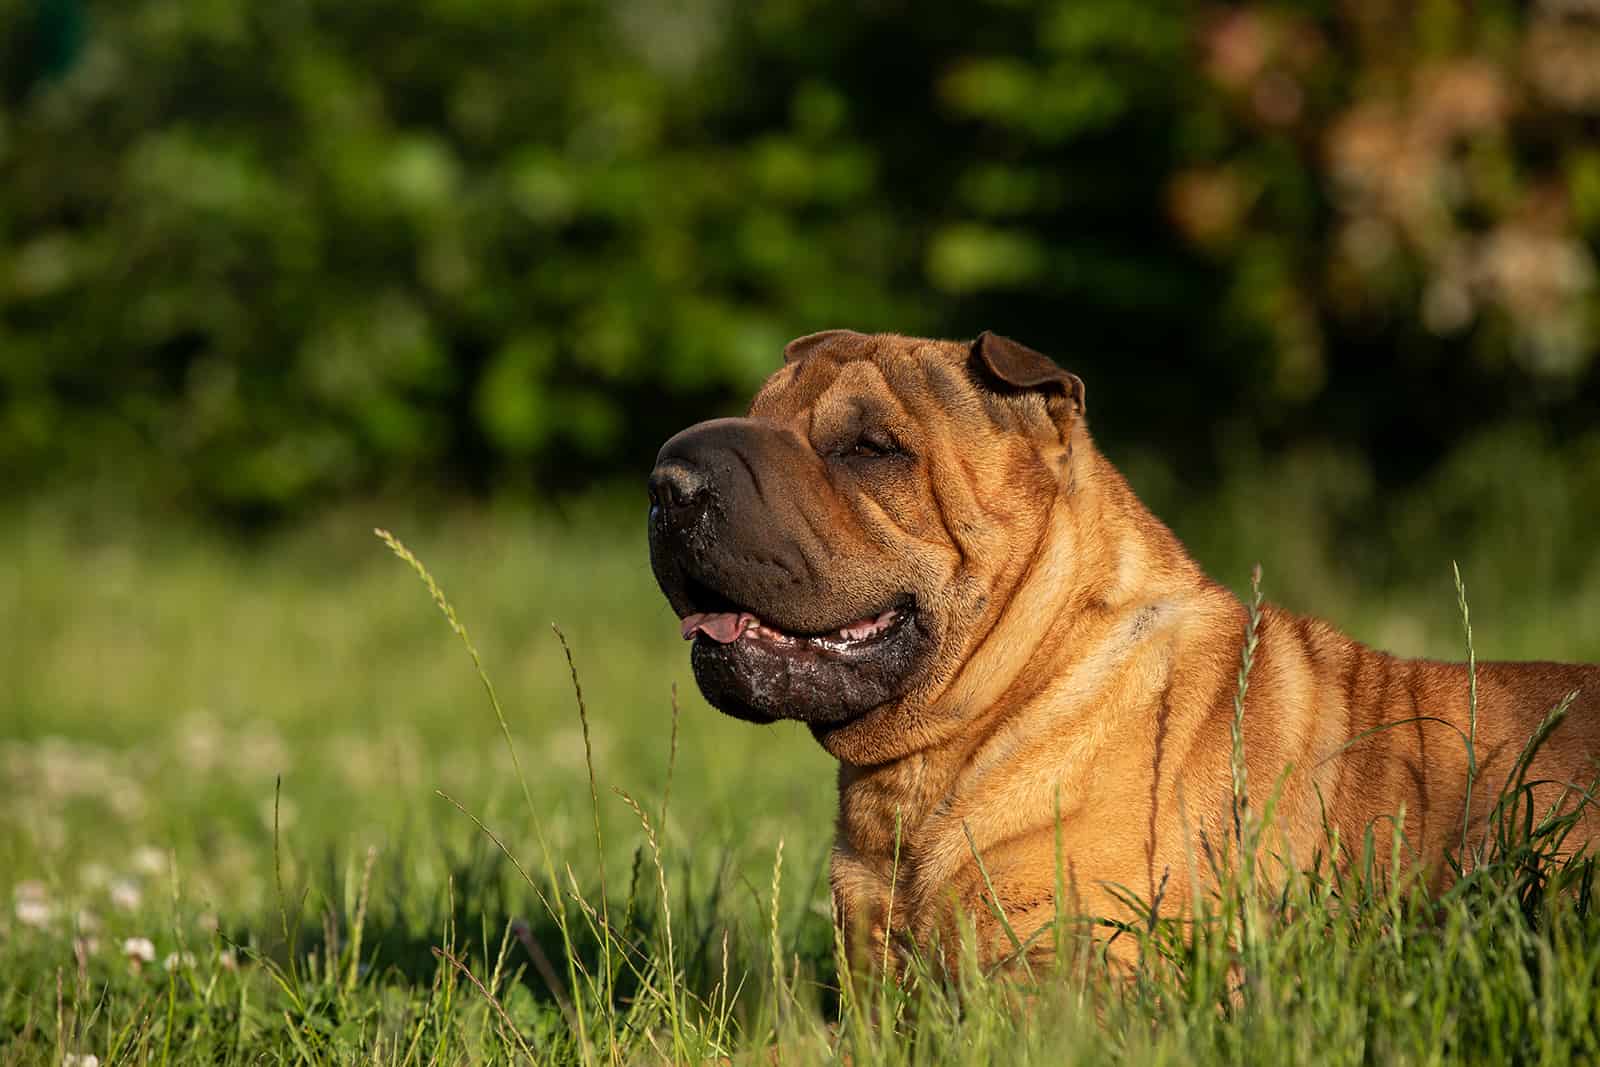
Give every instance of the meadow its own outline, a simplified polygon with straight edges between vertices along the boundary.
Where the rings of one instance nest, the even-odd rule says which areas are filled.
[[[1438,899],[1368,869],[1261,876],[1275,894],[1225,893],[1210,924],[1126,931],[1145,947],[1135,980],[1110,979],[1090,955],[1023,985],[922,974],[905,988],[839,978],[825,869],[834,802],[833,765],[800,727],[739,724],[710,711],[694,688],[685,650],[648,571],[641,500],[601,496],[540,513],[510,504],[427,509],[391,502],[349,505],[275,532],[243,536],[57,501],[18,508],[0,523],[0,687],[6,695],[0,761],[0,1064],[355,1062],[1144,1063],[1560,1063],[1600,1059],[1600,918],[1590,903],[1591,868],[1548,858],[1561,827],[1513,828],[1471,878]],[[1260,560],[1269,598],[1326,616],[1361,639],[1406,654],[1465,658],[1467,649],[1449,562],[1459,547],[1478,657],[1600,659],[1600,573],[1581,543],[1543,552],[1538,538],[1561,529],[1559,478],[1508,487],[1508,507],[1453,546],[1427,542],[1415,572],[1372,561],[1387,540],[1342,541],[1322,522],[1316,474],[1246,480],[1168,515],[1205,565],[1234,589]],[[371,532],[391,528],[434,577],[470,640],[454,632],[418,573]],[[1135,464],[1135,484],[1159,500],[1160,479]]]

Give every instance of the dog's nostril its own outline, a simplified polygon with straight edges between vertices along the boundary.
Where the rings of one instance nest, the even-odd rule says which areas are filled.
[[[652,472],[648,481],[648,491],[650,499],[655,506],[664,510],[682,508],[701,500],[706,494],[705,478],[697,471],[680,463],[673,462],[659,465]]]

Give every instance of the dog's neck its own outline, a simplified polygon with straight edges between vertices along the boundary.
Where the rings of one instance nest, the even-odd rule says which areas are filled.
[[[1198,587],[1231,599],[1231,595],[1204,576],[1173,533],[1144,506],[1118,471],[1096,449],[1084,431],[1073,435],[1069,457],[1061,472],[1062,491],[1055,497],[1030,557],[1015,562],[1019,572],[1012,594],[981,632],[959,672],[926,699],[878,711],[821,737],[824,747],[848,767],[880,766],[952,747],[967,748],[1044,695],[1046,686],[1059,686],[1067,660],[1081,660],[1088,674],[1112,669],[1118,659],[1182,611],[1181,599]],[[1126,533],[1113,539],[1100,532],[1109,527]]]

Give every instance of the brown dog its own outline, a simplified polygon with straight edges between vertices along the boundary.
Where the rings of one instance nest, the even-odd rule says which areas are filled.
[[[888,936],[953,946],[961,914],[972,918],[984,961],[1003,960],[1014,950],[993,909],[1000,907],[1018,939],[1027,939],[1057,912],[1058,841],[1077,910],[1128,920],[1121,891],[1163,900],[1178,912],[1205,886],[1191,884],[1202,833],[1217,843],[1231,833],[1232,723],[1248,611],[1232,593],[1207,577],[1093,445],[1085,423],[1083,383],[1034,351],[987,332],[972,345],[839,330],[797,339],[744,418],[700,423],[665,444],[651,478],[651,564],[693,647],[692,664],[707,699],[727,713],[756,721],[800,719],[839,762],[840,813],[831,884],[852,952],[879,955]],[[1267,606],[1261,618],[1243,725],[1248,775],[1259,799],[1281,781],[1272,851],[1306,863],[1333,830],[1350,846],[1374,825],[1380,847],[1392,840],[1391,819],[1403,812],[1404,859],[1441,878],[1446,850],[1460,844],[1466,803],[1469,681],[1464,665],[1398,659],[1363,647],[1323,623]],[[1495,663],[1477,668],[1477,780],[1467,821],[1480,830],[1503,783],[1546,713],[1574,689],[1581,694],[1531,767],[1541,805],[1568,801],[1591,784],[1600,747],[1600,667]],[[1041,937],[1029,954],[1052,951]]]

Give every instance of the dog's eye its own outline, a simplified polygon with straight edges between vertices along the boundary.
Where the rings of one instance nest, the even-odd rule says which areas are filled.
[[[845,451],[845,456],[852,458],[879,458],[898,454],[900,450],[894,438],[885,432],[877,430],[870,430],[865,432],[850,446]]]

